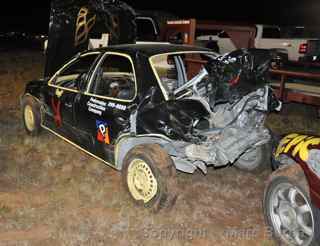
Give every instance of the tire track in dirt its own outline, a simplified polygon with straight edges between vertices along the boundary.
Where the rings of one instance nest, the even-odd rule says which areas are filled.
[[[50,237],[51,232],[47,226],[38,226],[32,228],[28,230],[13,230],[5,232],[1,232],[0,235],[0,245],[6,243],[22,241],[41,241],[49,239]]]
[[[10,208],[15,209],[20,208],[24,206],[36,207],[40,207],[45,205],[49,203],[49,201],[48,192],[38,192],[40,191],[34,192],[28,192],[19,191],[15,192],[0,192],[0,205],[3,205]]]

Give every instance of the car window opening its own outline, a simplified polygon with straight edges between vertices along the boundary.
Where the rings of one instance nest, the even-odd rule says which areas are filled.
[[[135,95],[135,81],[132,64],[129,59],[123,56],[115,55],[107,55],[102,64],[98,67],[95,78],[94,84],[92,89],[92,93],[99,96],[125,100],[132,100]]]

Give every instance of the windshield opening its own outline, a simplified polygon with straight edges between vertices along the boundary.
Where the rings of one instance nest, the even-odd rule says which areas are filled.
[[[179,53],[162,54],[154,56],[150,60],[151,62],[157,77],[166,95],[174,95],[178,94],[182,90],[178,90],[184,87],[187,83],[195,79],[199,79],[200,80],[205,79],[209,76],[204,70],[206,69],[203,67],[217,56],[213,53],[207,52],[185,52]],[[198,77],[200,73],[202,76]]]

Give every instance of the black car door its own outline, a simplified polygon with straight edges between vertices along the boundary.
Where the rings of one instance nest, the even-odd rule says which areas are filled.
[[[100,53],[94,52],[92,53],[87,53],[72,60],[66,65],[49,81],[47,89],[46,99],[48,107],[45,114],[44,125],[67,139],[79,144],[79,137],[75,127],[75,103],[81,95],[82,88],[85,88],[88,82],[90,75],[91,69],[94,65]]]
[[[93,74],[89,85],[87,91],[76,100],[76,119],[77,129],[91,135],[92,146],[90,152],[112,165],[115,165],[114,156],[115,143],[121,135],[129,132],[130,124],[131,105],[135,104],[136,92],[137,91],[135,74],[133,64],[131,59],[128,55],[122,54],[106,53],[101,59],[97,65]]]

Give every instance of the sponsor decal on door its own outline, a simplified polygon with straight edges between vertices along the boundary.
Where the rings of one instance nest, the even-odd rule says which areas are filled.
[[[98,120],[96,120],[97,138],[98,141],[102,143],[109,144],[110,144],[110,130],[108,126],[107,122]]]

